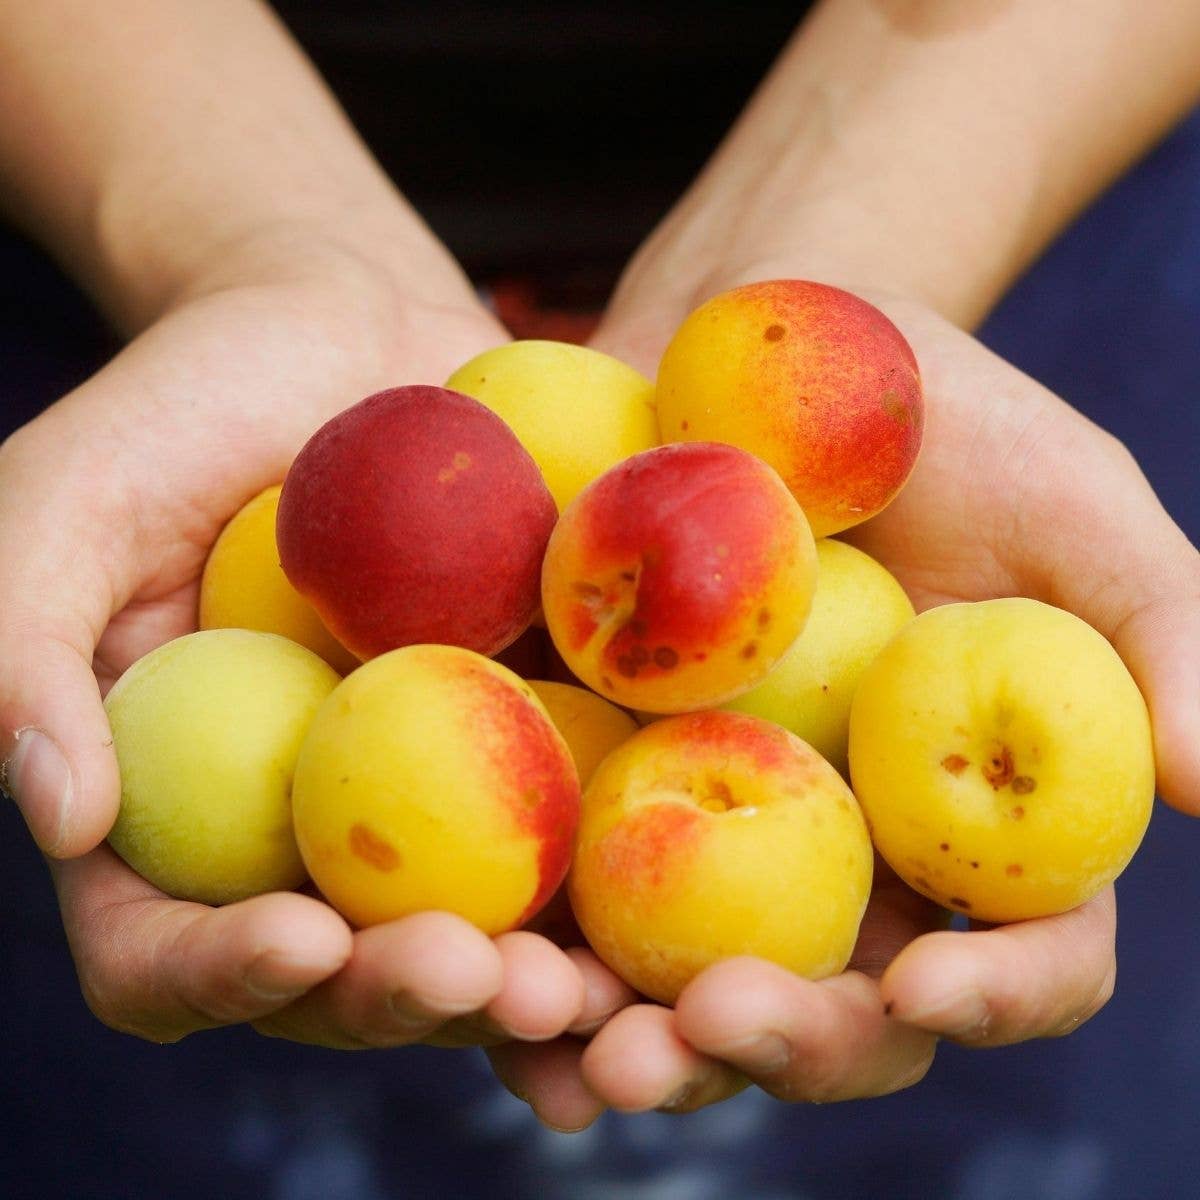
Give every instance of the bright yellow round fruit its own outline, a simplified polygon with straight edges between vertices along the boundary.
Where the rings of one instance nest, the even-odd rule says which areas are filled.
[[[506,668],[472,651],[446,645],[412,645],[379,655],[348,676],[327,699],[312,722],[297,763],[292,799],[296,836],[309,872],[329,903],[356,925],[370,925],[430,909],[455,912],[491,935],[522,925],[543,906],[565,877],[578,816],[579,783],[568,748],[530,686]]]
[[[915,615],[912,604],[898,582],[881,564],[853,546],[829,538],[816,541],[818,571],[810,613],[802,633],[768,675],[754,688],[722,706],[727,709],[749,713],[781,724],[810,744],[845,776],[848,772],[847,753],[850,705],[861,674],[892,636]]]
[[[628,713],[587,689],[575,685],[552,681],[528,680],[528,684],[543,704],[569,748],[579,776],[581,788],[586,788],[597,767],[610,752],[637,732],[638,724]]]
[[[110,690],[105,702],[121,776],[121,807],[108,841],[139,874],[173,897],[220,905],[264,892],[297,887],[307,876],[292,831],[290,795],[294,766],[308,722],[340,678],[321,658],[299,645],[267,632],[221,629],[192,634],[168,642],[135,662]]]
[[[275,523],[281,487],[276,484],[253,498],[228,522],[210,552],[201,581],[198,624],[201,629],[240,628],[276,633],[312,650],[343,675],[357,667],[359,660],[329,632],[312,606],[291,584],[281,569],[275,538]]]
[[[1030,599],[1011,598],[935,607],[910,622],[865,670],[851,708],[849,757],[852,782],[880,853],[909,886],[946,907],[986,921],[1005,922],[1062,912],[1081,904],[1118,876],[1136,852],[1151,816],[1155,780],[1149,716],[1138,688],[1114,649],[1100,634],[1074,615]]]
[[[561,513],[586,484],[623,459],[659,444],[653,383],[625,363],[599,351],[569,343],[534,339],[514,341],[481,353],[454,372],[446,382],[447,387],[475,398],[505,420],[537,463]]]

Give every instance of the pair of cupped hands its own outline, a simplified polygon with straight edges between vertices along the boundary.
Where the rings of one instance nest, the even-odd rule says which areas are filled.
[[[1111,888],[1073,912],[1005,927],[952,931],[943,912],[899,883],[881,862],[853,960],[844,974],[814,983],[753,958],[724,961],[693,980],[672,1010],[642,1001],[557,920],[490,939],[454,915],[429,912],[357,932],[312,894],[270,894],[217,909],[166,897],[132,871],[103,844],[119,803],[119,779],[100,697],[126,667],[157,644],[195,628],[200,570],[222,524],[253,494],[282,478],[293,455],[324,419],[378,388],[409,382],[442,382],[455,367],[508,336],[459,276],[417,298],[405,293],[363,259],[336,249],[263,272],[221,271],[176,300],[100,372],[0,447],[0,744],[6,780],[50,866],[86,1002],[107,1025],[169,1043],[199,1029],[248,1022],[263,1034],[326,1046],[485,1045],[498,1078],[554,1129],[581,1129],[605,1109],[686,1111],[722,1100],[751,1082],[784,1100],[828,1101],[888,1094],[924,1076],[941,1037],[978,1047],[1068,1033],[1105,1005],[1115,982],[1115,897]],[[1126,449],[1070,407],[917,300],[852,288],[885,309],[913,344],[928,398],[925,443],[910,484],[885,512],[846,535],[897,575],[918,608],[1020,593],[1075,611],[1114,642],[1151,706],[1160,794],[1179,809],[1200,812],[1200,556],[1165,512]],[[786,259],[732,265],[685,285],[655,270],[652,254],[627,272],[592,342],[652,376],[669,335],[691,309],[718,291],[750,280],[805,275]]]

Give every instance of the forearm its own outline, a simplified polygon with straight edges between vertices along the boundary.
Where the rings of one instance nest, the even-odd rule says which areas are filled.
[[[136,332],[193,289],[245,282],[246,274],[319,272],[325,255],[359,260],[365,270],[401,287],[433,293],[432,302],[468,296],[467,284],[451,259],[374,162],[307,61],[264,5],[254,0],[113,0],[100,6],[85,0],[43,0],[33,5],[12,1],[0,17],[0,145],[0,193],[9,215],[48,247],[126,332]]]
[[[656,260],[655,274],[704,283],[705,268],[727,277],[731,267],[752,277],[759,265],[790,261],[812,276],[921,298],[960,324],[973,325],[1075,214],[1171,126],[1200,94],[1200,7],[1171,0],[1069,0],[1049,5],[1040,0],[824,0],[797,34],[682,204],[663,224],[642,257]]]

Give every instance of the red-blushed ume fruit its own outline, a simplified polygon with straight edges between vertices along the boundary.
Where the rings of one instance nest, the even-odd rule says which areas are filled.
[[[556,648],[574,674],[606,699],[634,709],[658,712],[682,712],[716,705],[755,685],[785,652],[804,627],[816,581],[816,548],[803,512],[771,466],[731,445],[692,442],[660,447],[631,456],[589,484],[564,511],[549,542],[543,568],[543,612]]]
[[[310,601],[337,639],[364,660],[400,646],[421,643],[453,644],[490,656],[511,643],[528,627],[538,607],[541,560],[557,515],[555,504],[535,462],[503,421],[479,402],[445,388],[411,384],[373,394],[332,418],[313,435],[290,467],[280,499],[276,533],[282,566],[292,585]]]

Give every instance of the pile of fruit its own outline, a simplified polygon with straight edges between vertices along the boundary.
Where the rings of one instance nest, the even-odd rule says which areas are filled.
[[[871,891],[875,849],[910,887],[945,907],[990,922],[1064,912],[1111,882],[1132,857],[1148,823],[1154,784],[1148,711],[1113,647],[1075,616],[1022,597],[942,606],[919,615],[885,567],[834,535],[880,512],[903,488],[919,452],[924,412],[918,365],[904,337],[878,309],[843,290],[782,279],[735,289],[700,306],[673,335],[655,381],[590,348],[522,340],[480,354],[440,386],[405,385],[360,400],[314,433],[281,483],[247,503],[213,545],[202,583],[198,633],[167,643],[132,665],[106,698],[122,777],[122,807],[109,841],[135,869],[170,895],[217,904],[310,882],[355,926],[431,909],[453,910],[492,934],[528,923],[564,883],[581,932],[599,956],[641,993],[668,1003],[704,965],[734,954],[757,954],[815,979],[844,969]]]

